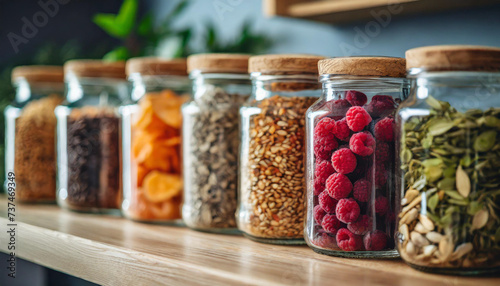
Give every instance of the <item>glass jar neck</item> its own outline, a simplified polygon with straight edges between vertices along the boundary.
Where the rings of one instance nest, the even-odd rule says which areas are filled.
[[[400,93],[407,90],[408,84],[408,80],[404,78],[372,77],[362,76],[334,75],[327,75],[329,74],[320,76],[320,81],[323,87],[322,98],[327,101],[340,99],[344,99],[345,95],[345,91],[354,90],[369,90],[375,94],[380,93]]]
[[[190,94],[192,88],[190,80],[187,76],[161,75],[142,75],[138,73],[130,75],[128,79],[131,84],[131,99],[134,103],[140,100],[144,94],[151,92],[157,92],[165,90],[171,90],[180,95],[183,94]]]
[[[318,91],[322,88],[318,80],[318,76],[314,74],[294,74],[272,75],[257,73],[252,73],[253,93],[253,98],[258,101],[277,95],[292,97],[318,97],[319,95]]]
[[[64,83],[38,82],[30,82],[24,78],[20,78],[15,81],[14,85],[16,90],[15,101],[15,105],[22,106],[29,102],[29,101],[39,99],[51,95],[57,95],[62,96],[64,92]]]
[[[210,90],[217,89],[222,89],[225,93],[232,94],[239,94],[245,96],[249,95],[251,91],[251,85],[250,76],[247,74],[211,73],[203,73],[195,71],[190,74],[190,78],[192,79],[194,100],[198,100],[206,97],[211,94]]]
[[[425,99],[431,95],[439,100],[443,96],[447,96],[446,92],[437,92],[449,89],[454,89],[469,90],[472,92],[462,95],[464,101],[469,100],[477,101],[478,96],[482,100],[489,96],[497,96],[500,92],[500,73],[498,72],[455,71],[425,71],[412,69],[409,74],[409,78],[412,84],[412,90],[415,90],[414,95],[419,99]]]
[[[81,102],[87,102],[82,105],[111,106],[118,106],[123,103],[127,103],[129,101],[128,90],[128,85],[127,80],[107,78],[81,78],[71,74],[66,76],[66,85],[67,89],[66,100],[71,105],[80,103]]]

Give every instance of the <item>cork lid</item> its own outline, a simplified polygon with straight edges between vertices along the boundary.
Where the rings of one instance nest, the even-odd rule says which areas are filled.
[[[127,61],[126,66],[126,72],[128,76],[134,73],[139,73],[143,75],[172,75],[187,76],[187,63],[186,59],[166,59],[151,57],[144,57],[140,58],[133,58]]]
[[[13,82],[20,78],[25,78],[29,82],[34,82],[41,83],[45,82],[64,83],[64,71],[62,66],[39,66],[21,66],[15,67],[12,71],[11,77]]]
[[[248,73],[248,60],[250,57],[250,55],[240,54],[197,54],[188,57],[187,61],[188,71],[189,72],[196,70],[206,73]]]
[[[107,78],[126,79],[125,70],[125,62],[121,61],[117,62],[110,62],[99,60],[71,60],[66,62],[64,66],[64,70],[66,74],[72,73],[79,77]]]
[[[440,46],[431,46],[415,48],[406,51],[407,65],[407,69],[418,68],[431,71],[500,71],[500,48],[483,46],[451,45],[444,45]]]
[[[367,76],[390,77],[394,77],[398,78],[405,77],[406,75],[405,65],[406,63],[404,58],[390,57],[336,57],[338,58],[333,58],[321,60],[318,64],[320,74],[352,75],[357,76]]]
[[[326,57],[314,55],[300,54],[276,54],[274,55],[263,55],[251,57],[249,61],[249,72],[257,72],[265,74],[318,74],[318,62]]]

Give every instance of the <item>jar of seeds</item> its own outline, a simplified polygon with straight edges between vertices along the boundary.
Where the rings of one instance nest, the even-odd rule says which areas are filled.
[[[56,108],[57,124],[57,153],[58,173],[57,177],[58,189],[57,199],[60,206],[71,210],[89,212],[117,212],[121,202],[121,187],[120,172],[121,164],[119,150],[119,130],[120,120],[118,114],[118,107],[128,101],[128,89],[125,77],[125,62],[108,62],[93,60],[74,60],[66,63],[64,67],[67,89],[66,102]]]
[[[394,116],[397,107],[408,92],[405,69],[405,60],[401,58],[383,57],[340,57],[319,61],[319,68],[323,90],[322,98],[310,108],[307,114],[307,208],[306,241],[314,251],[327,255],[348,257],[385,258],[398,256],[394,243],[395,223],[395,186],[394,177],[395,171]]]
[[[187,76],[186,59],[167,60],[158,58],[134,58],[127,61],[127,76],[132,85],[131,95],[134,103],[120,108],[122,120],[123,196],[122,210],[125,216],[131,219],[140,221],[173,223],[180,222],[183,184],[181,174],[181,105],[190,98],[191,84]]]
[[[193,100],[182,107],[183,122],[183,162],[184,190],[184,203],[182,211],[182,217],[187,226],[197,230],[224,233],[236,233],[235,213],[237,205],[238,151],[240,141],[239,134],[239,108],[251,93],[251,87],[248,71],[248,60],[249,56],[232,54],[200,54],[188,57],[188,68],[193,84]]]
[[[15,101],[5,109],[6,127],[5,131],[6,145],[5,154],[6,158],[6,174],[13,171],[15,175],[15,185],[12,181],[6,180],[5,185],[6,190],[16,188],[16,199],[21,202],[39,203],[46,202],[54,202],[56,197],[56,166],[55,143],[56,121],[54,110],[63,100],[64,84],[63,68],[56,66],[21,66],[14,69],[12,73],[12,82],[16,89]]]
[[[473,46],[433,46],[413,49],[406,52],[408,75],[412,82],[413,89],[408,100],[400,106],[397,119],[400,171],[398,187],[401,191],[397,240],[398,249],[404,261],[414,268],[425,271],[458,275],[476,275],[486,273],[499,273],[500,266],[500,48]]]
[[[254,87],[252,96],[240,111],[242,123],[241,135],[242,139],[240,158],[240,177],[238,221],[238,227],[246,237],[256,241],[275,244],[304,244],[303,232],[305,215],[305,112],[319,97],[321,93],[318,78],[317,62],[323,57],[306,55],[263,55],[250,58],[249,65]]]

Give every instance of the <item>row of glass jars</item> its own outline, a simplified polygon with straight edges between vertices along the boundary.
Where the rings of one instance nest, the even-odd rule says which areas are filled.
[[[187,101],[190,85],[179,62],[161,65],[156,61],[130,60],[128,74],[133,85],[131,105],[125,104],[126,93],[121,80],[108,84],[68,73],[68,106],[57,108],[58,121],[59,201],[74,210],[101,210],[118,208],[121,199],[119,190],[123,182],[123,213],[129,218],[145,221],[175,221],[181,217],[189,227],[205,231],[234,232],[237,226],[249,238],[263,242],[282,244],[301,244],[304,238],[315,251],[331,255],[357,257],[396,257],[396,245],[403,258],[413,266],[438,271],[481,271],[498,269],[498,237],[499,195],[494,192],[497,175],[495,171],[497,111],[488,106],[498,106],[491,95],[498,85],[498,73],[454,71],[444,72],[442,66],[435,71],[414,59],[411,73],[415,78],[413,92],[395,117],[395,110],[408,94],[404,60],[396,58],[338,58],[319,61],[323,94],[317,81],[319,57],[288,55],[251,57],[249,69],[255,86],[251,97],[247,69],[248,57],[232,55],[198,55],[190,58],[188,64],[194,83],[194,98],[180,110],[180,106]],[[489,103],[469,108],[457,95],[473,91],[478,97],[487,92]],[[107,109],[121,104],[121,130],[117,111]],[[118,152],[119,129],[122,133],[121,165]],[[427,52],[413,57],[430,58]],[[106,107],[95,111],[84,106]],[[237,133],[240,114],[241,134]],[[116,174],[122,165],[121,179]]]

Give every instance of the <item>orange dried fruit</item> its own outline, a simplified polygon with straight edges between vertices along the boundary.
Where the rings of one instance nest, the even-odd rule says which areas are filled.
[[[143,183],[144,193],[147,199],[152,202],[160,202],[164,201],[169,200],[181,193],[183,186],[182,180],[179,175],[167,174],[162,172],[156,171],[152,171],[145,177]]]
[[[181,217],[181,211],[180,202],[174,199],[172,200],[165,201],[151,208],[151,210],[155,218],[168,219],[177,219]]]
[[[172,127],[177,129],[181,127],[182,121],[181,108],[182,104],[186,102],[188,98],[187,96],[179,96],[170,90],[166,90],[158,94],[147,96],[152,103],[152,107],[155,115],[159,118],[166,124]]]
[[[140,187],[143,185],[143,181],[146,176],[149,172],[149,170],[143,166],[142,165],[138,165],[137,168],[137,186]]]
[[[177,152],[170,147],[166,147],[162,145],[158,144],[150,144],[145,148],[144,153],[148,153],[143,162],[145,167],[151,170],[160,170],[166,172],[170,172],[172,167],[170,161],[170,157]]]

